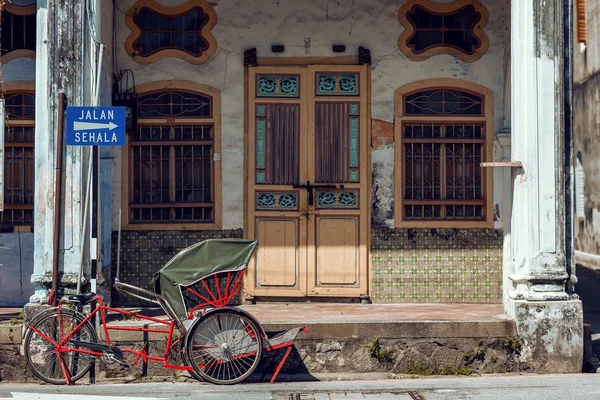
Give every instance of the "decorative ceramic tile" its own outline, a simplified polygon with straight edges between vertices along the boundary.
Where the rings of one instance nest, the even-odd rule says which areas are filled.
[[[159,270],[176,254],[181,250],[200,241],[211,238],[243,238],[242,228],[237,230],[217,231],[123,231],[121,234],[120,281],[129,284],[148,290],[153,291],[152,281],[155,273]],[[112,306],[146,306],[149,304],[125,294],[120,294],[113,289]],[[113,232],[112,239],[112,254],[113,278],[116,273],[117,247],[117,232]]]
[[[372,230],[371,262],[372,266],[372,301],[379,303],[453,303],[457,302],[472,303],[500,303],[502,295],[502,232],[492,229],[398,229],[394,230],[379,228]]]

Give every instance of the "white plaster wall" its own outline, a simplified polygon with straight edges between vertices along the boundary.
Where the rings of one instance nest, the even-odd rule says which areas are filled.
[[[25,58],[18,58],[6,63],[2,63],[1,67],[2,73],[2,77],[5,82],[10,82],[25,81],[34,82],[36,75],[36,64],[35,59]]]
[[[123,14],[136,0],[118,0],[116,39],[117,70],[127,68],[134,71],[137,84],[154,81],[174,79],[195,81],[216,88],[222,92],[222,143],[223,203],[222,212],[223,230],[243,227],[243,120],[244,110],[243,51],[256,46],[259,57],[274,56],[269,47],[274,44],[285,44],[285,52],[280,56],[335,56],[331,49],[332,44],[346,44],[346,54],[357,55],[359,45],[370,49],[372,58],[372,117],[393,123],[394,109],[393,93],[396,88],[411,82],[428,78],[456,78],[469,80],[490,88],[495,94],[495,130],[502,128],[503,110],[503,73],[504,19],[503,2],[495,0],[483,0],[491,16],[485,30],[490,40],[490,47],[487,53],[475,63],[465,63],[446,55],[435,56],[424,62],[411,62],[399,51],[397,41],[403,29],[397,17],[398,9],[405,1],[391,0],[343,0],[335,1],[313,0],[298,1],[292,0],[218,0],[211,3],[218,16],[218,23],[212,31],[218,42],[218,52],[206,63],[197,67],[177,59],[164,59],[149,65],[138,64],[125,53],[123,44],[129,33]],[[382,200],[379,212],[383,221],[391,215],[393,203],[393,146],[372,152],[376,172],[374,183]],[[121,176],[114,176],[114,204],[120,204]],[[116,206],[113,217],[113,230],[118,228]],[[173,6],[184,2],[160,0],[163,4]],[[502,190],[495,188],[496,204]]]

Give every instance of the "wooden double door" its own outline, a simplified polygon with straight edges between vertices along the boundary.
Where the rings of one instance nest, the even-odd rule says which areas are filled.
[[[249,67],[247,76],[248,124],[246,237],[259,240],[259,247],[249,266],[244,289],[249,295],[290,297],[319,296],[353,297],[368,293],[368,253],[370,198],[370,165],[368,123],[369,71],[365,66]]]

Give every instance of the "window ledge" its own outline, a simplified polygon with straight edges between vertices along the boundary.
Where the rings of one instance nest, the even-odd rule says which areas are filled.
[[[131,223],[120,228],[124,231],[174,231],[187,230],[192,231],[215,230],[220,230],[223,228],[221,226],[213,223],[138,223]]]
[[[461,221],[451,220],[453,221],[445,220],[423,221],[405,221],[400,221],[395,224],[395,228],[414,229],[422,228],[457,229],[480,228],[494,228],[494,221]]]

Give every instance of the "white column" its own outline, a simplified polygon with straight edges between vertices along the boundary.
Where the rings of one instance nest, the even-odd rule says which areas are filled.
[[[35,146],[35,179],[36,183],[34,197],[34,267],[31,282],[36,284],[36,292],[30,297],[30,302],[35,303],[41,302],[47,295],[47,291],[40,283],[50,280],[54,256],[52,246],[46,245],[52,243],[52,228],[54,220],[54,203],[48,200],[49,190],[54,187],[54,163],[51,161],[55,146],[54,135],[50,135],[49,127],[53,124],[52,116],[48,113],[52,102],[49,95],[48,22],[48,11],[47,4],[43,4],[38,7],[37,14],[36,75]],[[49,276],[46,271],[50,272]]]
[[[512,210],[512,268],[509,279],[507,312],[515,318],[518,332],[524,342],[523,360],[539,372],[575,372],[581,369],[583,342],[581,302],[565,291],[569,275],[567,259],[572,257],[571,248],[566,242],[572,237],[567,219],[572,209],[565,209],[565,200],[572,195],[572,191],[565,190],[566,178],[570,171],[570,164],[565,164],[565,156],[570,134],[565,135],[565,95],[571,95],[565,90],[564,59],[564,12],[571,13],[570,7],[563,7],[564,0],[512,0],[511,51],[511,102],[512,160],[523,162],[523,167],[514,176],[514,198]]]
[[[36,74],[35,178],[36,182],[34,198],[34,271],[30,280],[36,284],[36,292],[30,299],[31,304],[45,301],[51,283],[54,258],[59,257],[59,274],[61,281],[59,285],[68,288],[75,288],[81,249],[80,247],[83,181],[82,148],[69,147],[64,149],[61,208],[59,254],[54,254],[54,244],[53,229],[55,221],[55,196],[60,195],[55,192],[57,150],[58,108],[58,97],[60,93],[65,93],[68,105],[82,105],[82,76],[83,58],[81,53],[82,45],[82,1],[58,0],[53,1],[42,0],[38,2],[37,19]]]

